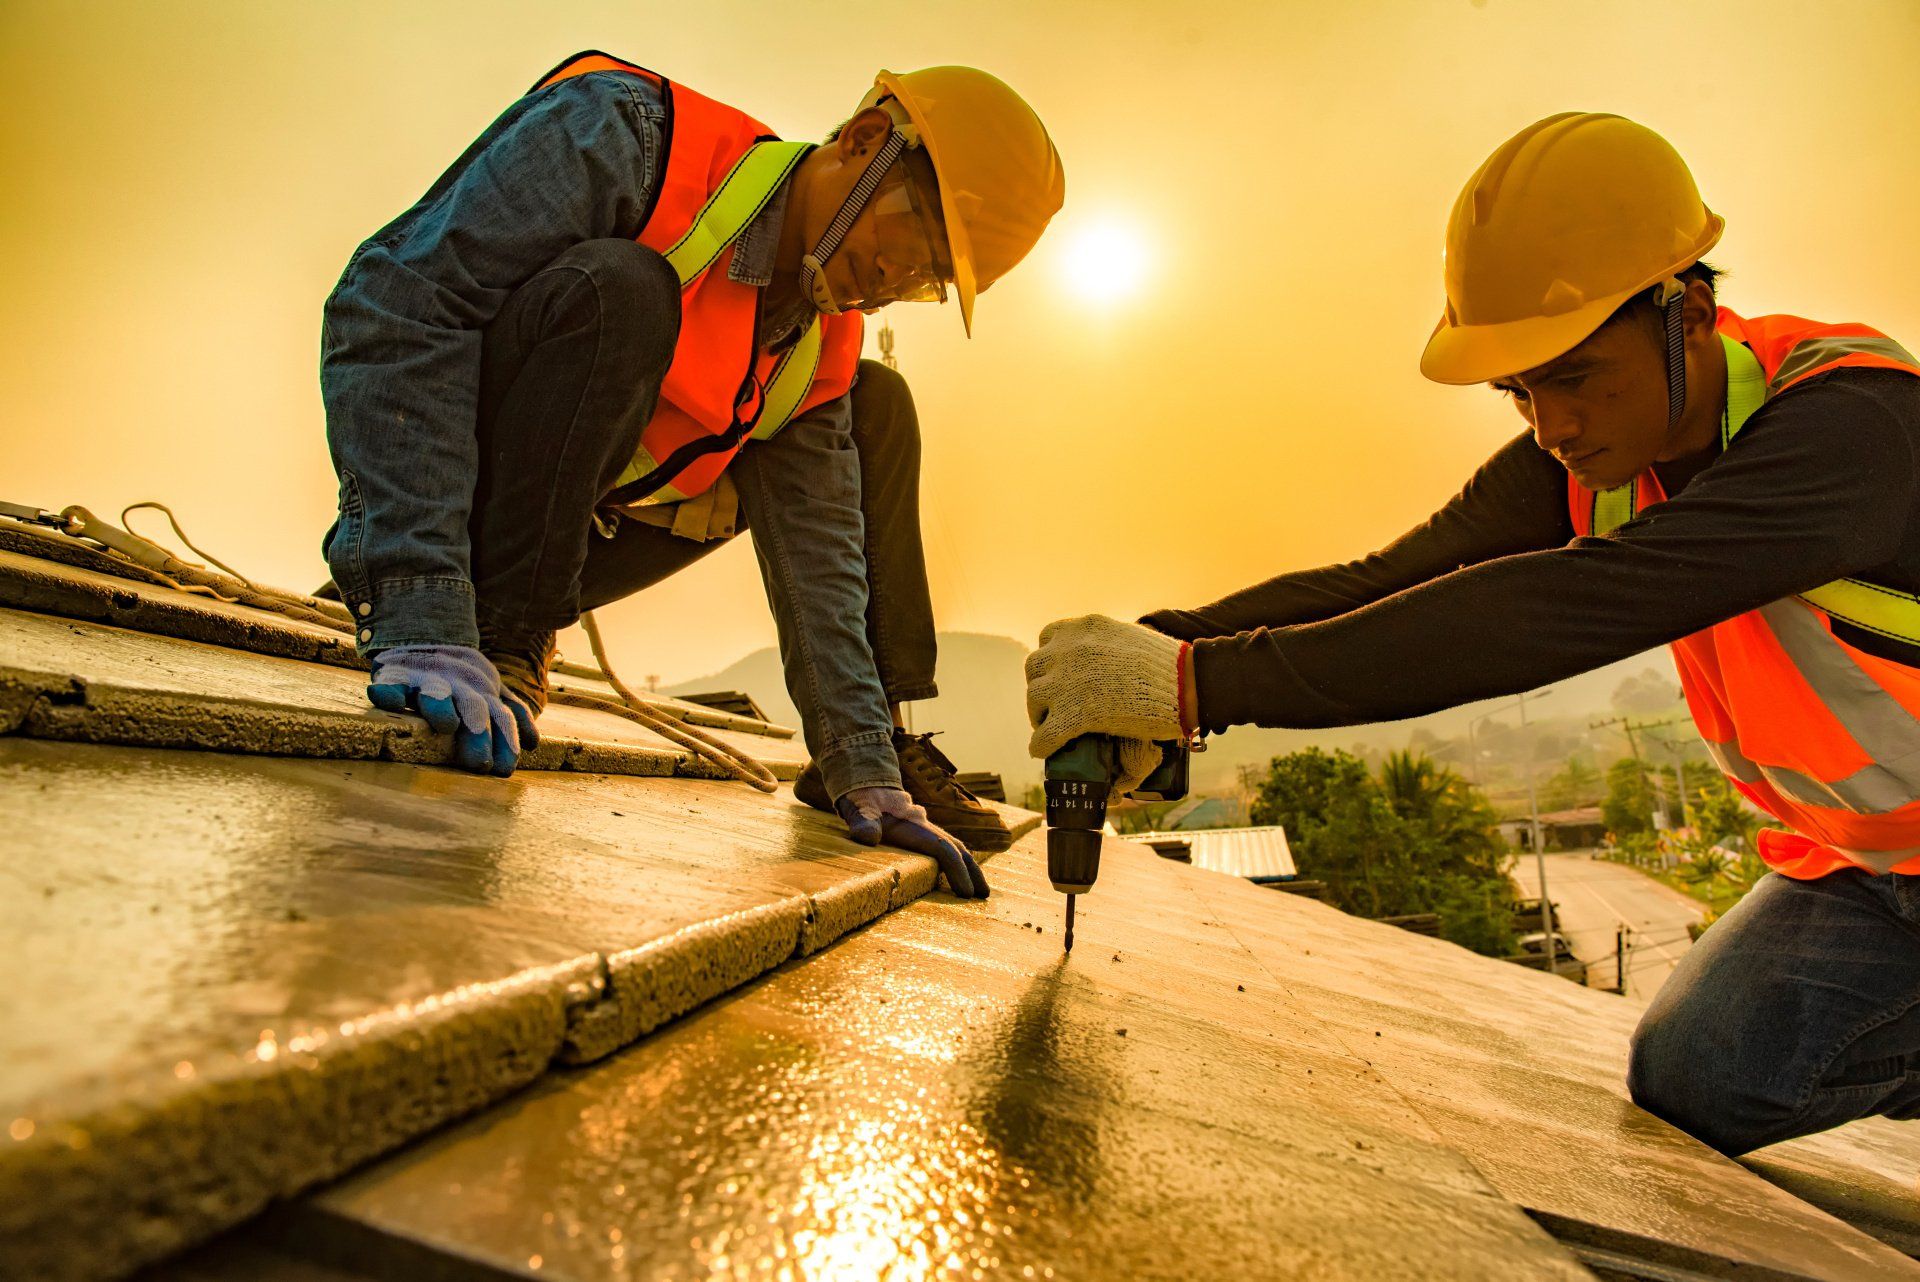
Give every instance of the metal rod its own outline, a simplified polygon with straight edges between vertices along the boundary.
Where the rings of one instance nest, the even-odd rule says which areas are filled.
[[[1073,946],[1073,935],[1076,895],[1069,893],[1066,897],[1065,934],[1064,951],[1070,953]]]

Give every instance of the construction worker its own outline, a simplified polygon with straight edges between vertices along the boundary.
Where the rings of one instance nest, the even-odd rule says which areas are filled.
[[[1670,642],[1695,723],[1735,789],[1785,826],[1760,833],[1759,852],[1773,870],[1699,940],[1655,998],[1634,1036],[1628,1086],[1640,1104],[1730,1155],[1866,1115],[1920,1117],[1920,549],[1920,363],[1875,329],[1778,315],[1746,319],[1715,303],[1716,271],[1701,260],[1723,231],[1677,152],[1653,131],[1614,115],[1569,113],[1538,121],[1495,151],[1461,192],[1446,233],[1445,309],[1420,362],[1426,377],[1447,384],[1487,383],[1512,400],[1529,429],[1500,449],[1438,513],[1382,550],[1354,562],[1285,574],[1194,610],[1162,610],[1134,625],[1096,616],[1051,624],[1027,665],[1036,757],[1089,730],[1159,740],[1241,724],[1324,727],[1386,721],[1530,690]]]
[[[357,619],[375,706],[416,711],[453,740],[456,763],[504,776],[536,742],[556,633],[588,610],[655,584],[750,525],[810,754],[796,796],[843,818],[858,841],[892,843],[936,857],[955,895],[984,898],[988,888],[969,849],[1002,849],[1011,840],[998,814],[957,783],[951,763],[926,740],[901,729],[900,703],[934,696],[935,635],[918,523],[919,433],[911,397],[895,371],[860,359],[863,314],[897,301],[943,301],[952,288],[969,333],[974,298],[1028,253],[1064,197],[1060,158],[1032,108],[995,77],[965,66],[879,74],[853,115],[822,145],[783,142],[753,117],[618,58],[590,51],[567,60],[511,105],[414,206],[357,249],[325,307],[322,384],[341,506],[324,545],[340,595]]]

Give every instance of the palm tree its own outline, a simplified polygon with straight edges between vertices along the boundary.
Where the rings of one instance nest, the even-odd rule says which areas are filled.
[[[1687,874],[1690,880],[1703,884],[1710,889],[1714,881],[1720,879],[1732,879],[1733,865],[1727,854],[1718,848],[1711,848],[1693,855]]]
[[[1388,752],[1380,770],[1380,782],[1389,802],[1399,817],[1418,820],[1432,817],[1448,789],[1453,773],[1437,766],[1429,756],[1410,750]]]

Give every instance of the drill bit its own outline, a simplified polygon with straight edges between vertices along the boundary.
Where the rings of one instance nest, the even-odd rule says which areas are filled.
[[[1066,913],[1064,949],[1067,954],[1071,952],[1073,944],[1073,930],[1076,895],[1069,893],[1066,897]]]

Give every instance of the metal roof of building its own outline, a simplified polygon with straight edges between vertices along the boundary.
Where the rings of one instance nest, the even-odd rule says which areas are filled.
[[[1164,854],[1184,845],[1190,854],[1186,861],[1200,868],[1248,879],[1292,878],[1298,875],[1283,826],[1274,825],[1256,827],[1162,831],[1137,834],[1128,838],[1151,846]]]

